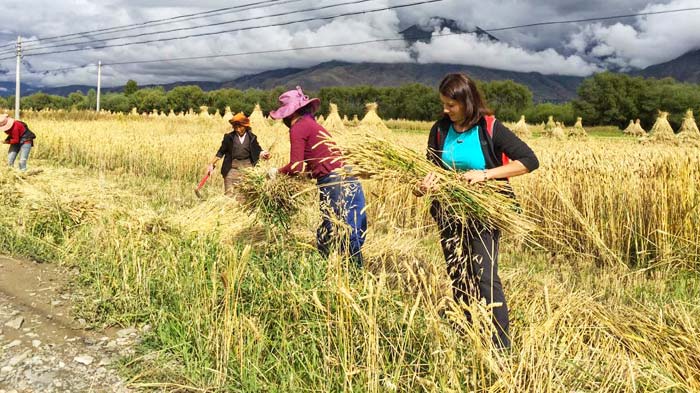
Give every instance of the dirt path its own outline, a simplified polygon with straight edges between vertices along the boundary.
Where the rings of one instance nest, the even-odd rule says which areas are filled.
[[[80,321],[76,321],[70,317],[71,295],[67,290],[67,284],[74,273],[64,268],[48,264],[41,264],[0,256],[0,393],[23,392],[129,392],[124,382],[111,366],[115,360],[130,352],[139,332],[132,328],[115,331],[96,332],[85,329]]]

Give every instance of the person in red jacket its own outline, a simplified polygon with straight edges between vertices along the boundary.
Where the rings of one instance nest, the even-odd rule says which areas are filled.
[[[30,151],[33,146],[33,142],[36,137],[34,133],[30,131],[26,123],[14,119],[3,113],[0,117],[0,130],[4,132],[7,136],[4,142],[10,145],[8,152],[8,165],[12,168],[18,155],[19,157],[19,170],[25,172],[27,169],[27,163]]]
[[[300,87],[282,94],[279,98],[279,108],[269,114],[274,119],[283,119],[284,124],[290,128],[290,162],[282,168],[271,168],[269,174],[271,178],[278,174],[291,176],[306,172],[317,181],[320,195],[320,206],[322,222],[317,231],[317,248],[322,256],[327,257],[336,245],[341,252],[348,255],[358,268],[364,266],[361,248],[364,243],[367,226],[367,219],[365,211],[365,197],[361,184],[355,176],[348,176],[338,150],[334,144],[328,140],[329,132],[317,123],[313,115],[320,108],[320,99],[306,97]],[[339,221],[347,225],[348,231],[338,230],[334,224]]]

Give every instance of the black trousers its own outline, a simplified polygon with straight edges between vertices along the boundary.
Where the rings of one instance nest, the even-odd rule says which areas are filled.
[[[492,338],[496,347],[510,348],[508,310],[502,285],[498,272],[498,256],[500,231],[496,229],[488,229],[478,222],[464,222],[444,211],[436,201],[430,210],[439,228],[442,248],[447,264],[447,269],[452,282],[454,300],[458,303],[463,302],[469,305],[472,300],[485,298],[486,304],[501,303],[501,305],[493,308],[493,322],[496,332]],[[471,322],[471,315],[466,311],[466,318]]]

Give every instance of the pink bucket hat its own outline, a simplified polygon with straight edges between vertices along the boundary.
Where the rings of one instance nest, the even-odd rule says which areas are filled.
[[[13,125],[15,121],[14,119],[10,117],[6,114],[0,114],[0,132],[4,132],[9,130]]]
[[[303,94],[301,87],[297,86],[295,90],[290,90],[280,95],[279,100],[280,106],[277,110],[270,112],[269,116],[275,119],[283,119],[290,116],[299,109],[308,105],[312,105],[312,110],[314,113],[320,108],[320,100],[317,98],[310,98]]]

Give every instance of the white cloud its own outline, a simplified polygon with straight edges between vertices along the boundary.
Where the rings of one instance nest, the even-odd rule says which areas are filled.
[[[536,72],[547,74],[586,76],[602,70],[596,66],[588,63],[579,56],[564,56],[551,49],[540,51],[529,51],[501,42],[492,42],[485,38],[479,38],[475,34],[449,35],[449,30],[443,30],[440,37],[434,37],[430,43],[415,43],[414,48],[418,54],[418,61],[422,63],[450,63],[467,64],[490,68],[526,72]]]
[[[700,30],[697,26],[700,15],[700,10],[690,12],[662,14],[639,17],[632,21],[620,22],[606,26],[598,23],[587,26],[571,36],[568,46],[581,54],[590,55],[599,57],[606,56],[606,62],[626,68],[644,68],[651,65],[668,61],[680,56],[689,51],[700,49]],[[675,0],[667,4],[649,5],[639,12],[654,12],[686,8],[697,7],[699,3],[695,0]]]
[[[561,25],[494,32],[502,43],[479,40],[473,36],[435,38],[431,45],[420,44],[408,49],[403,42],[384,42],[358,46],[209,59],[196,61],[164,62],[103,68],[103,86],[123,85],[129,78],[145,84],[192,80],[231,80],[243,75],[281,68],[301,68],[332,60],[356,62],[411,62],[411,49],[416,50],[420,62],[438,61],[546,74],[588,75],[601,69],[595,62],[604,57],[606,66],[640,67],[669,60],[697,47],[700,42],[700,29],[696,29],[697,13],[675,14],[583,26]],[[55,69],[95,63],[99,60],[107,63],[294,48],[396,37],[399,31],[418,21],[437,16],[454,19],[465,28],[490,28],[530,23],[539,21],[568,19],[696,6],[697,0],[658,0],[652,6],[641,0],[621,0],[611,4],[607,0],[540,2],[532,0],[497,0],[486,3],[475,0],[448,0],[436,4],[368,14],[321,22],[314,22],[151,44],[25,58],[35,70]],[[203,0],[195,3],[183,0],[110,0],[99,2],[87,0],[5,0],[3,7],[5,19],[14,22],[0,27],[0,45],[11,42],[18,33],[27,38],[57,35],[159,19],[231,6],[227,0]],[[195,26],[203,23],[269,15],[286,10],[296,10],[336,3],[342,0],[303,0],[292,4],[235,12],[209,19],[200,19],[182,22],[175,26]],[[23,82],[40,85],[94,84],[96,79],[95,66],[54,74],[32,74],[24,71]],[[399,4],[398,0],[378,0],[354,6],[348,5],[314,13],[322,16]],[[212,31],[310,17],[309,13],[284,18],[266,19],[196,30],[190,32]],[[14,59],[0,62],[0,70],[8,70],[7,75],[0,75],[0,81],[14,80]],[[157,29],[175,27],[168,24]]]

